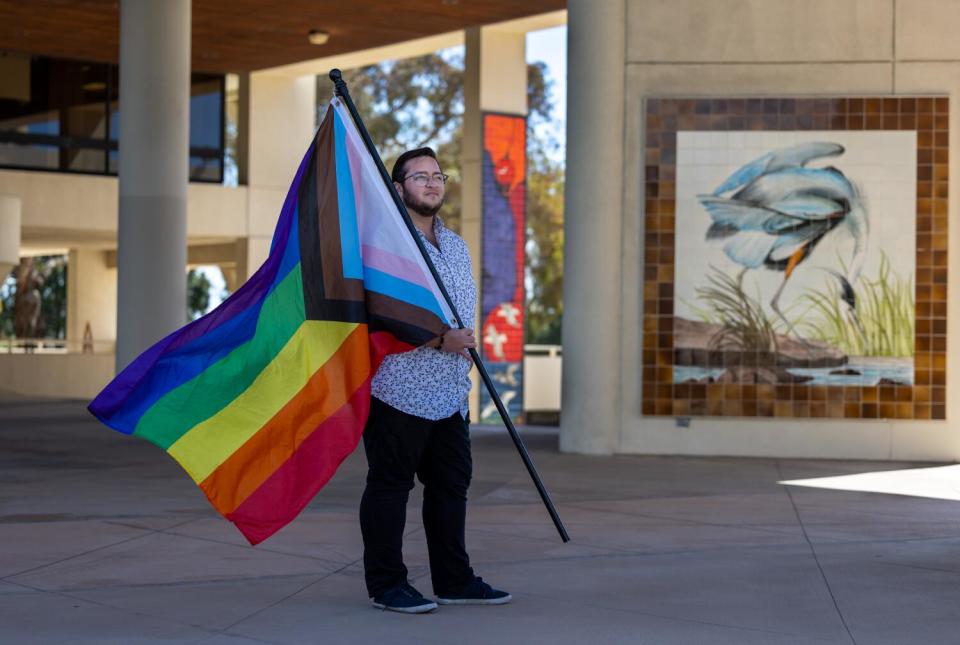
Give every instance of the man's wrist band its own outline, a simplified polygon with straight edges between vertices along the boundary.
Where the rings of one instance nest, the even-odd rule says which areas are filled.
[[[440,340],[438,344],[436,349],[441,352],[443,344],[444,341],[445,333],[440,335]]]

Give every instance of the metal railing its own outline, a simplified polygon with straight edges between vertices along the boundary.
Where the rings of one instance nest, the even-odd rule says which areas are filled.
[[[33,338],[1,337],[0,342],[0,354],[76,354],[80,353],[93,354],[100,354],[114,352],[115,342],[111,341],[74,340],[46,338]]]

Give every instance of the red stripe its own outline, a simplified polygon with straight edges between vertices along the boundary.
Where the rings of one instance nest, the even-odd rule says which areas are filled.
[[[370,398],[370,379],[367,379],[340,409],[321,423],[287,460],[233,512],[226,514],[253,546],[268,538],[295,518],[335,473],[340,464],[357,446],[369,414]],[[396,339],[391,333],[378,332],[370,335],[371,355],[371,373],[375,372],[386,354],[408,351],[413,347]]]
[[[371,359],[371,373],[375,374],[385,356],[395,353],[402,353],[416,348],[412,345],[399,340],[391,333],[382,331],[370,333]]]
[[[289,458],[254,492],[233,512],[226,515],[253,545],[263,541],[294,519],[333,475],[341,463],[357,446],[369,413],[370,397],[370,380],[368,379],[339,410],[319,425]]]
[[[358,388],[369,382],[371,374],[369,370],[371,351],[366,326],[358,325],[337,350],[317,371],[300,391],[285,404],[281,410],[212,472],[200,485],[215,508],[223,514],[231,513],[239,507],[247,497],[263,484],[275,470],[294,454],[301,442],[312,434],[329,417],[341,409]]]

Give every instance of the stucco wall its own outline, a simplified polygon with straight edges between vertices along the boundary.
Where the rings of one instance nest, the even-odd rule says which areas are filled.
[[[115,248],[118,212],[117,177],[30,171],[0,170],[0,194],[15,196],[20,199],[24,246],[50,245],[71,247],[78,244]],[[246,236],[251,227],[248,216],[247,187],[233,188],[215,184],[190,183],[188,190],[188,235],[191,239],[204,238],[226,239]]]
[[[114,353],[95,354],[10,354],[0,353],[0,389],[34,396],[48,396],[62,398],[92,399],[114,376]]]
[[[630,453],[733,455],[844,458],[944,460],[960,459],[960,435],[952,425],[960,381],[954,377],[959,355],[956,344],[948,341],[958,332],[957,296],[960,285],[957,248],[956,197],[950,203],[948,318],[947,421],[745,419],[741,418],[692,418],[689,427],[679,427],[672,417],[642,417],[640,393],[642,388],[641,351],[643,239],[644,99],[653,97],[945,94],[951,95],[951,121],[956,124],[960,86],[960,48],[954,35],[960,31],[960,3],[949,0],[790,0],[628,0],[626,13],[624,174],[623,178],[622,315],[623,359],[621,369],[619,451]],[[957,167],[952,154],[950,169],[950,192],[956,195]],[[950,132],[950,148],[955,149],[957,133]]]

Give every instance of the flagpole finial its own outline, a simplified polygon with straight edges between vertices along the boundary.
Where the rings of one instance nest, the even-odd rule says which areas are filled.
[[[332,68],[329,73],[329,77],[335,86],[335,91],[336,95],[341,96],[348,94],[348,92],[345,81],[343,79],[341,70],[337,68]]]

